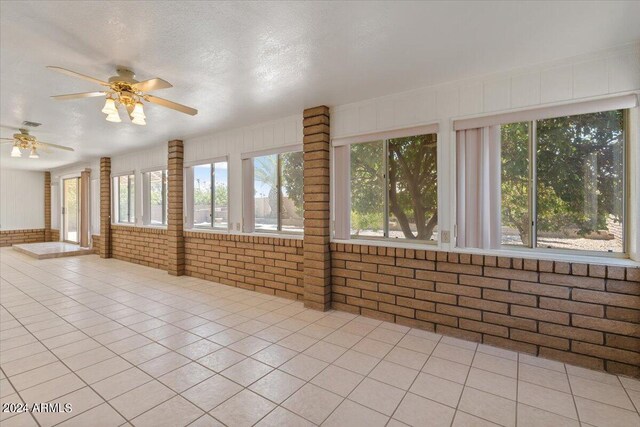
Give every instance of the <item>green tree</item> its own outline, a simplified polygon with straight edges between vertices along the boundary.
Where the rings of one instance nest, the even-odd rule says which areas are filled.
[[[576,228],[581,235],[607,228],[607,219],[622,220],[623,193],[623,116],[622,111],[604,112],[541,120],[536,122],[537,145],[536,160],[537,169],[536,196],[536,225],[538,230],[544,232],[560,231],[569,228]],[[503,224],[517,229],[524,245],[529,245],[529,211],[528,207],[529,177],[529,122],[501,126],[502,152],[502,215]]]

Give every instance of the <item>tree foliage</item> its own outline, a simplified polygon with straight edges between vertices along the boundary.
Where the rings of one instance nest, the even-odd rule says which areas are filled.
[[[622,110],[541,120],[536,122],[537,146],[536,159],[537,173],[536,190],[536,227],[541,232],[555,232],[568,229],[576,229],[580,235],[607,228],[607,219],[613,217],[617,222],[622,220],[623,190],[623,146],[622,137],[623,121]],[[529,245],[529,211],[528,206],[529,182],[529,122],[502,125],[502,215],[503,224],[517,229],[524,245]]]

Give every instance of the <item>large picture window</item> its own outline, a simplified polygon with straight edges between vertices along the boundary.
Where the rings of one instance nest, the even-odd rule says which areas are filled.
[[[350,232],[352,237],[378,237],[432,241],[437,241],[437,134],[433,133],[353,144],[349,145],[351,211],[350,216]]]
[[[625,172],[624,110],[610,111],[507,124],[501,126],[501,142],[502,244],[538,248],[564,249],[624,253]]]
[[[226,160],[192,166],[193,178],[193,191],[192,216],[193,226],[197,228],[210,228],[227,230],[229,228],[228,215],[229,210],[228,195],[228,163]]]
[[[245,212],[245,214],[254,214],[252,219],[247,215],[245,221],[250,221],[253,226],[253,229],[245,227],[245,231],[302,233],[304,227],[303,206],[303,153],[298,151],[264,155],[247,159],[248,162],[245,167],[250,167],[252,188],[246,190],[253,193],[252,206],[252,212]]]
[[[116,223],[135,224],[135,174],[126,174],[113,177],[113,200],[114,222]]]
[[[157,170],[155,171],[146,172],[143,176],[145,199],[143,209],[143,223],[146,225],[159,226],[163,226],[167,225],[168,209],[168,183],[167,178],[168,174],[168,170]]]

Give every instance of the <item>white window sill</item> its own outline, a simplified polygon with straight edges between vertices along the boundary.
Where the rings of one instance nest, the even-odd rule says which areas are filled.
[[[218,234],[229,234],[231,233],[227,230],[222,229],[204,228],[185,228],[184,231],[187,232],[197,232],[201,233]]]
[[[640,267],[640,262],[621,256],[599,256],[591,254],[585,255],[577,253],[562,253],[531,250],[499,249],[494,250],[457,248],[447,251],[439,248],[436,243],[414,243],[407,241],[388,240],[376,239],[332,239],[331,243],[386,247],[400,248],[418,250],[423,250],[481,255],[540,260],[556,261],[605,265],[627,267]]]

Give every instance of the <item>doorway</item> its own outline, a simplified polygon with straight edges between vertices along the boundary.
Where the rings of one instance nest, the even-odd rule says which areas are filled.
[[[81,205],[80,201],[81,187],[81,181],[79,177],[63,179],[63,207],[62,211],[63,219],[63,241],[78,244],[80,243],[80,215]]]

